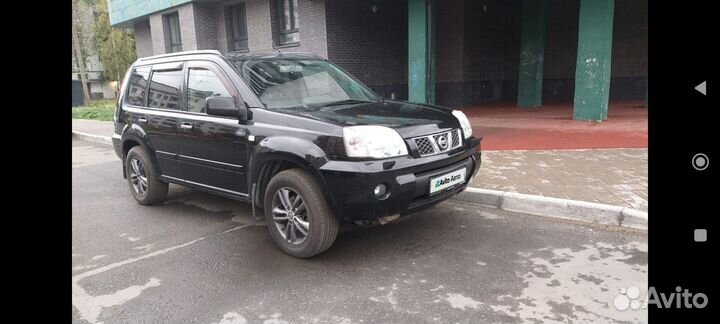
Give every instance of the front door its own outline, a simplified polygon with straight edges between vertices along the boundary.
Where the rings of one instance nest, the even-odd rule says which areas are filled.
[[[248,191],[246,173],[248,148],[245,125],[240,124],[237,117],[224,117],[207,115],[205,109],[206,98],[213,96],[233,97],[236,101],[240,99],[239,95],[229,79],[214,63],[203,61],[187,61],[185,96],[187,110],[179,120],[178,134],[179,160],[185,180],[189,183],[239,196],[247,196]]]

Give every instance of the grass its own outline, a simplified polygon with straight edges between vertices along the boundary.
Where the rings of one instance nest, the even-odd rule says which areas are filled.
[[[89,104],[84,106],[72,107],[72,119],[87,119],[103,121],[113,121],[113,118],[115,110],[115,100],[96,100],[98,101],[93,101]]]

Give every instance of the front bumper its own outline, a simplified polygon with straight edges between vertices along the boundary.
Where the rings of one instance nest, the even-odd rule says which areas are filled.
[[[471,138],[466,146],[448,153],[422,158],[403,157],[376,161],[330,161],[321,167],[320,171],[326,184],[326,195],[336,215],[348,221],[365,220],[374,220],[380,217],[398,214],[403,215],[413,213],[441,202],[464,190],[478,171],[481,164],[480,139]],[[429,193],[430,179],[462,168],[466,168],[465,182],[432,195]],[[380,183],[387,185],[390,195],[383,201],[375,197],[373,190]]]

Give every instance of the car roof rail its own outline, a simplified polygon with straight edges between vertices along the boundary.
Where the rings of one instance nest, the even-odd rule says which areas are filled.
[[[206,54],[219,55],[217,56],[223,55],[217,50],[194,50],[192,51],[186,51],[163,54],[145,57],[138,59],[138,61],[144,61],[162,58],[187,55],[199,55]]]

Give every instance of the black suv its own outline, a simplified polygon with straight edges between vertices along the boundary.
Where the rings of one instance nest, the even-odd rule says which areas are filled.
[[[479,138],[473,137],[469,121],[462,112],[435,106],[384,99],[335,65],[316,55],[297,53],[277,53],[264,55],[222,54],[216,51],[194,51],[155,56],[137,60],[126,73],[117,105],[113,143],[117,155],[124,161],[123,174],[135,199],[145,206],[165,200],[169,182],[248,202],[264,209],[267,226],[273,239],[284,252],[297,257],[309,257],[325,251],[334,242],[341,221],[361,225],[383,224],[447,199],[463,190],[480,167]]]

